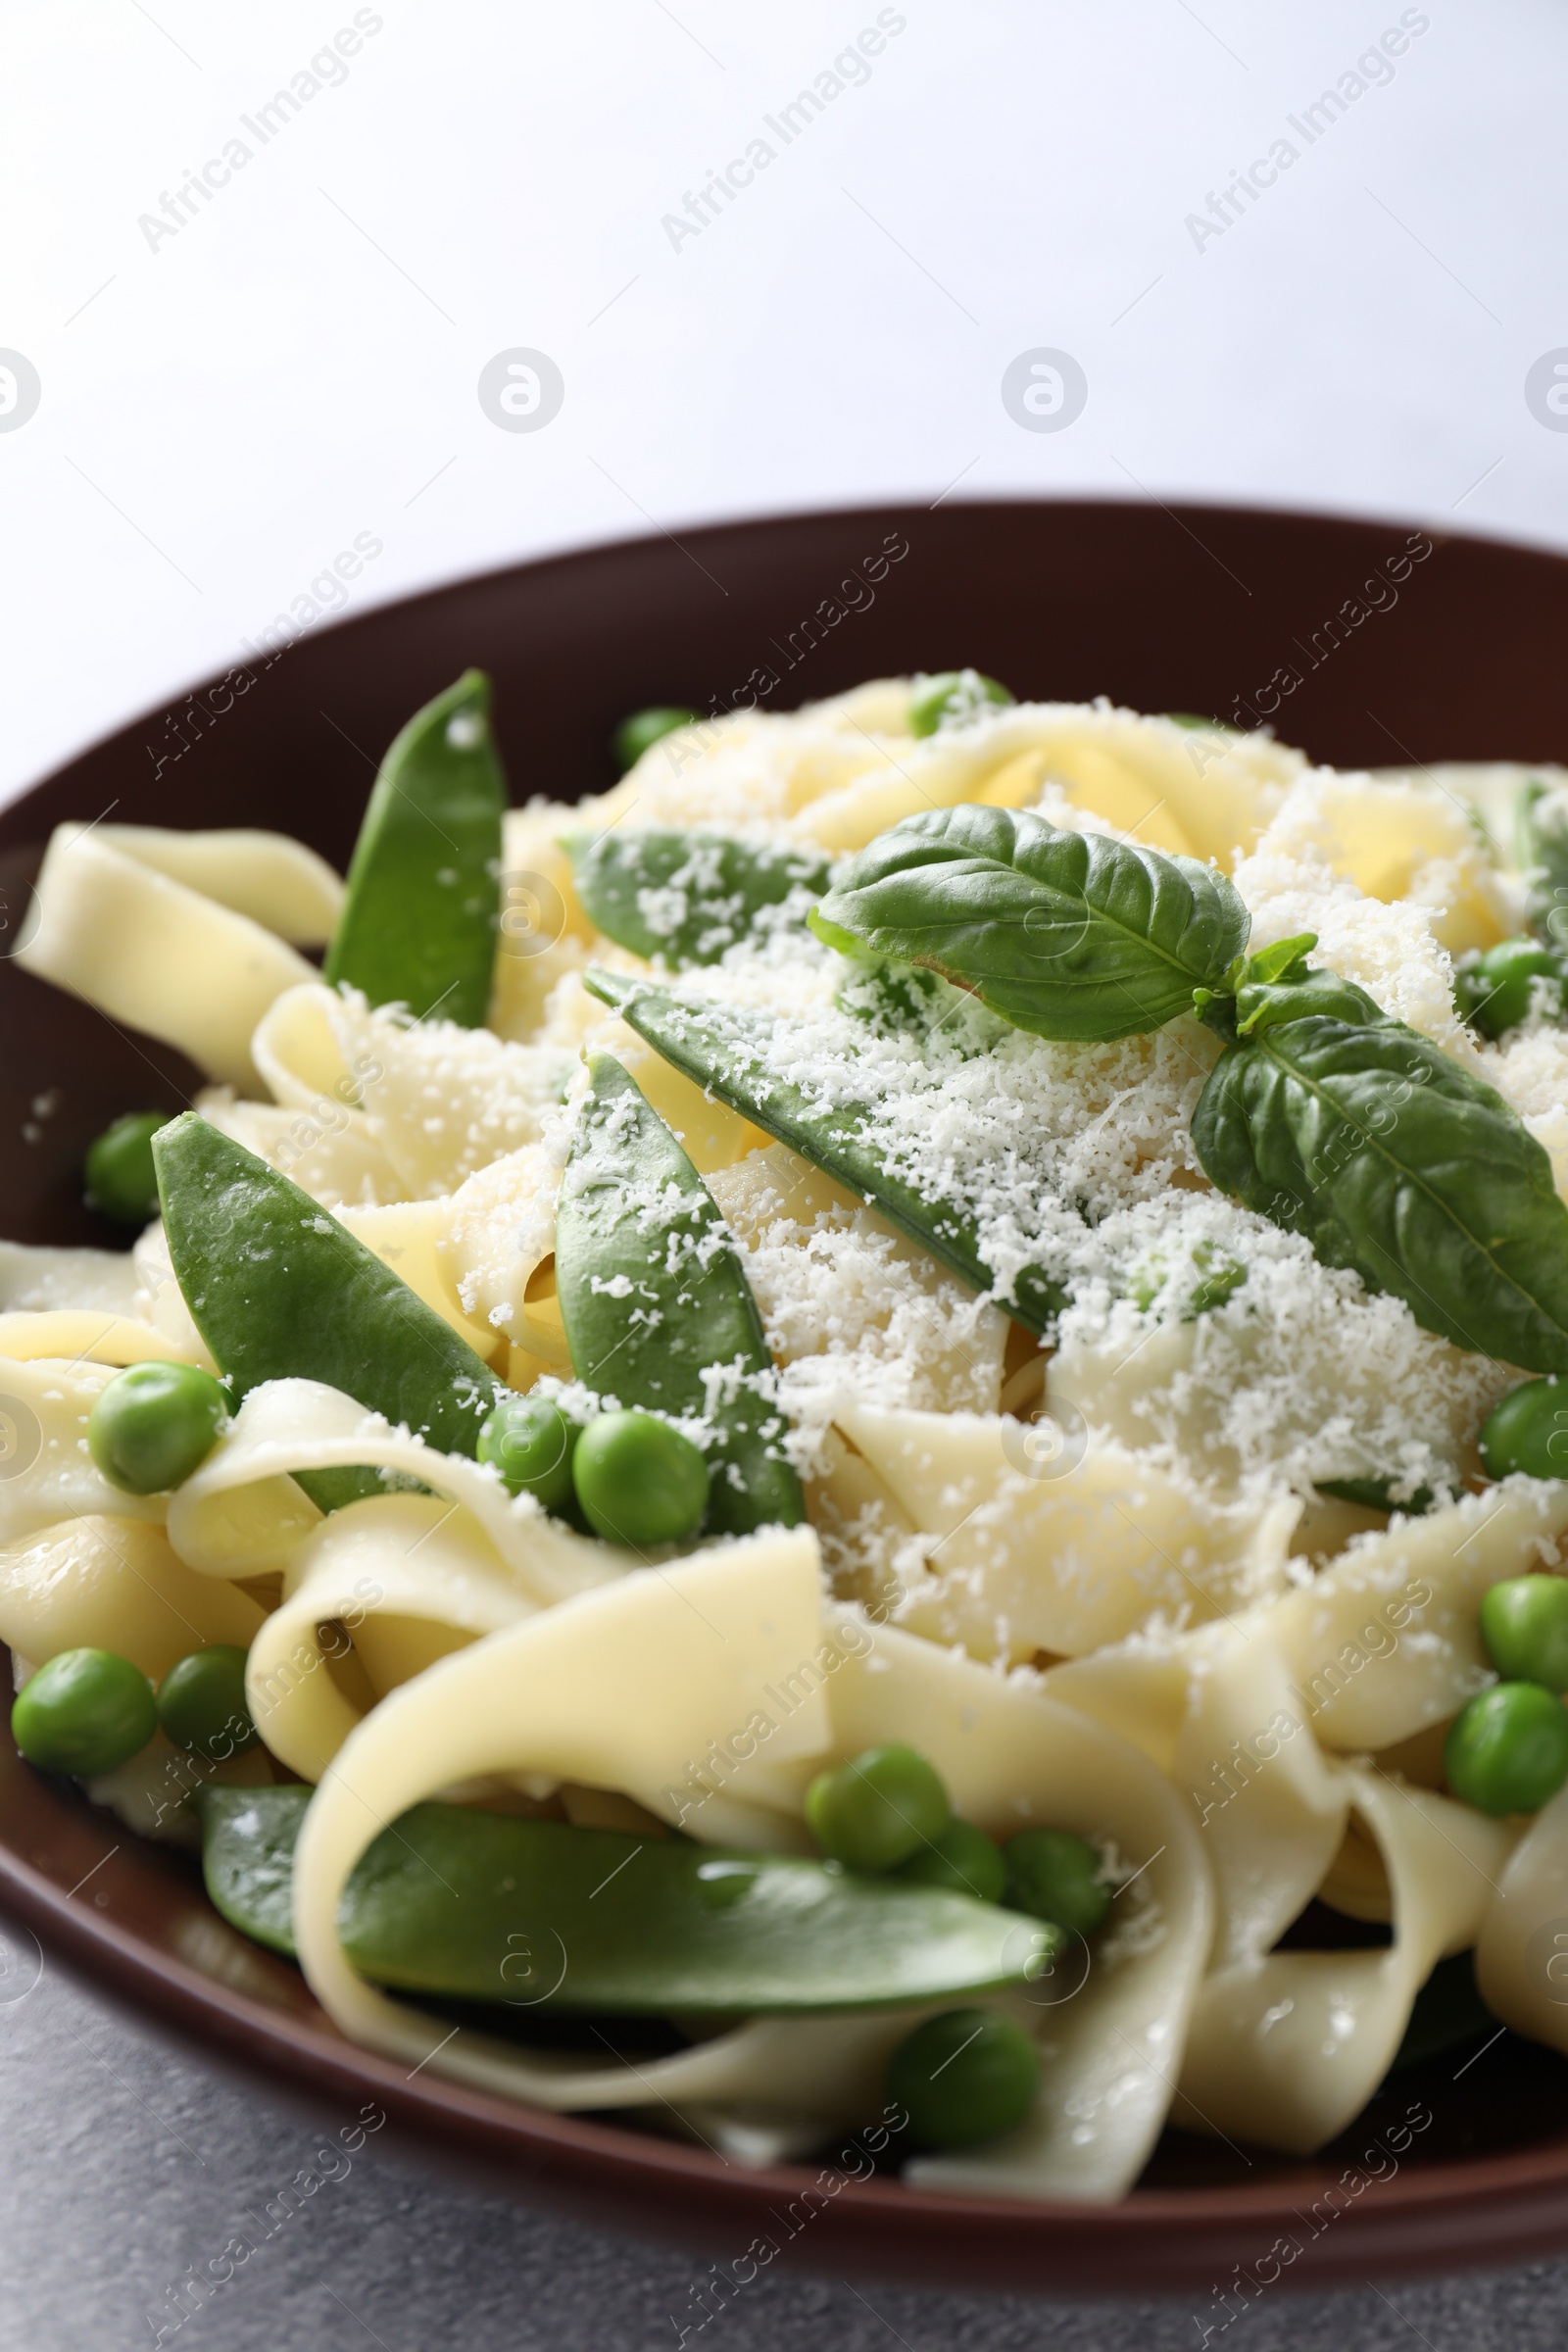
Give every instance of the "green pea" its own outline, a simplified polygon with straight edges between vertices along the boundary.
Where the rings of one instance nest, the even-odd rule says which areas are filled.
[[[572,1456],[580,1432],[552,1399],[517,1396],[503,1399],[481,1428],[476,1450],[479,1461],[497,1469],[510,1494],[531,1493],[548,1511],[560,1512],[573,1496]]]
[[[88,1415],[87,1444],[94,1462],[111,1483],[128,1493],[143,1494],[166,1491],[181,1485],[207,1457],[227,1418],[230,1399],[211,1373],[188,1363],[152,1361],[136,1364],[117,1375],[100,1393]]]
[[[118,1223],[141,1226],[157,1213],[159,1202],[157,1178],[152,1152],[152,1139],[173,1113],[129,1113],[114,1121],[89,1147],[83,1163],[88,1203]]]
[[[934,674],[927,677],[910,697],[907,717],[909,732],[917,738],[933,735],[946,718],[976,714],[985,704],[1002,707],[1011,705],[1015,699],[1007,689],[986,675],[970,668]]]
[[[958,2008],[928,2019],[896,2047],[887,2065],[887,2097],[905,2110],[912,2138],[928,2148],[956,2148],[991,2139],[1022,2123],[1032,2109],[1040,2085],[1040,2060],[1035,2044],[1021,2027],[983,2008]]]
[[[1103,1881],[1102,1857],[1093,1845],[1074,1834],[1048,1828],[1030,1828],[1011,1837],[1003,1849],[1007,1871],[1006,1903],[1011,1907],[1088,1937],[1103,1923],[1112,1899],[1112,1889]]]
[[[1495,1816],[1539,1811],[1568,1779],[1568,1711],[1550,1691],[1532,1682],[1511,1681],[1498,1684],[1473,1697],[1454,1720],[1445,1743],[1443,1766],[1452,1794],[1481,1811]]]
[[[1556,1012],[1562,1012],[1563,956],[1531,937],[1518,937],[1490,948],[1458,975],[1455,994],[1459,1011],[1487,1037],[1495,1040],[1526,1019],[1532,1008],[1533,983],[1538,977],[1551,980]]]
[[[247,1651],[237,1644],[217,1644],[189,1653],[169,1670],[157,1691],[157,1713],[164,1732],[175,1745],[216,1762],[257,1746],[261,1737],[249,1714],[245,1689]]]
[[[1481,1632],[1492,1661],[1505,1680],[1537,1684],[1557,1694],[1568,1690],[1568,1578],[1542,1573],[1530,1573],[1502,1581],[1489,1590],[1479,1608]]]
[[[969,1823],[955,1817],[933,1838],[886,1875],[900,1883],[929,1886],[993,1903],[1001,1902],[1007,1870],[1001,1850],[991,1838]]]
[[[592,1530],[604,1540],[641,1549],[688,1540],[700,1527],[708,1501],[708,1468],[702,1451],[668,1423],[636,1409],[601,1414],[579,1437],[571,1457],[571,1474],[577,1499]]]
[[[617,726],[612,739],[612,751],[619,772],[627,772],[651,746],[681,727],[700,723],[700,714],[684,707],[652,707],[630,714]]]
[[[892,1743],[867,1749],[847,1764],[817,1776],[806,1795],[806,1818],[824,1854],[858,1871],[888,1871],[939,1838],[951,1820],[950,1800],[940,1777],[925,1756],[907,1745]]]
[[[109,1771],[142,1750],[159,1726],[151,1684],[145,1674],[124,1657],[105,1649],[82,1647],[58,1653],[32,1675],[13,1704],[11,1733],[23,1756],[42,1769],[85,1777]]]
[[[1489,1476],[1497,1480],[1517,1471],[1541,1479],[1568,1478],[1568,1381],[1547,1377],[1524,1383],[1502,1398],[1482,1427],[1479,1443],[1482,1459]]]

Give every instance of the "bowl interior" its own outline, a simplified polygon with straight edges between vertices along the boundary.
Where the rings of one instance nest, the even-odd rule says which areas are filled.
[[[1197,508],[1014,504],[840,514],[742,524],[609,547],[461,583],[297,641],[121,731],[0,814],[0,1234],[15,1240],[118,1244],[80,1198],[84,1146],[122,1110],[181,1107],[201,1081],[181,1056],[30,978],[10,960],[48,830],[63,817],[183,826],[260,824],[295,834],[343,866],[379,755],[408,712],[470,663],[490,670],[513,797],[573,798],[611,782],[608,735],[626,710],[657,702],[788,709],[878,674],[975,662],[1026,697],[1191,710],[1260,723],[1338,766],[1388,765],[1456,758],[1568,759],[1568,563],[1539,553],[1385,524]],[[1568,2063],[1506,2033],[1395,2076],[1341,2142],[1304,2162],[1168,2132],[1134,2196],[1113,2211],[973,2204],[873,2180],[844,2188],[805,2258],[985,2286],[1198,2287],[1303,2220],[1349,2168],[1377,2173],[1363,2203],[1302,2244],[1312,2278],[1526,2253],[1568,2240]],[[697,2238],[742,2228],[811,2174],[734,2175],[704,2153],[611,2121],[545,2117],[386,2066],[333,2035],[296,1973],[222,1926],[184,1857],[122,1839],[73,1789],[34,1775],[0,1741],[0,1902],[104,1987],[235,2058],[303,2081],[372,2090],[426,2153],[446,2151],[510,2186],[605,2221]],[[1370,2153],[1415,2108],[1431,2115],[1387,2180]]]

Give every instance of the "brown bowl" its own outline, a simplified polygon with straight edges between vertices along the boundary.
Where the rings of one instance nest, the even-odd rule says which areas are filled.
[[[743,523],[594,550],[451,586],[307,638],[101,743],[0,815],[0,894],[14,943],[41,844],[60,818],[281,827],[344,864],[377,757],[407,713],[471,662],[490,670],[514,795],[577,796],[611,781],[606,740],[619,715],[654,701],[721,709],[754,694],[782,709],[876,674],[973,662],[1026,695],[1271,719],[1282,736],[1342,766],[1462,758],[1568,759],[1568,562],[1542,553],[1388,524],[1198,508],[1020,503],[843,513]],[[338,2037],[292,1970],[222,1926],[186,1859],[134,1840],[73,1789],[29,1770],[0,1740],[0,1904],[63,1962],[145,2016],[280,2085],[379,2103],[410,2153],[457,2163],[498,2187],[588,2220],[698,2245],[744,2272],[754,2238],[808,2266],[988,2289],[1133,2292],[1179,2288],[1207,2299],[1215,2328],[1277,2277],[1294,2285],[1528,2258],[1568,2244],[1568,2063],[1505,2033],[1396,2076],[1339,2143],[1304,2162],[1168,2132],[1138,2189],[1112,2209],[945,2197],[825,2167],[755,2173],[619,2122],[548,2116],[390,2063]],[[87,1142],[121,1110],[181,1104],[197,1080],[176,1053],[126,1033],[0,957],[0,1234],[35,1242],[113,1242],[81,1200],[80,1162]]]

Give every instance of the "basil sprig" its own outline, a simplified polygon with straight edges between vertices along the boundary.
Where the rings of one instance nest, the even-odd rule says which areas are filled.
[[[1235,889],[1212,868],[1098,836],[1061,833],[1033,816],[967,806],[911,818],[854,858],[812,921],[829,944],[927,967],[977,992],[986,1005],[1017,1026],[1060,1041],[1107,1041],[1152,1029],[1191,1006],[1228,1042],[1193,1114],[1194,1148],[1211,1182],[1271,1221],[1306,1236],[1322,1263],[1354,1269],[1369,1287],[1403,1298],[1419,1325],[1459,1347],[1539,1373],[1568,1373],[1568,1208],[1556,1194],[1548,1155],[1501,1097],[1421,1035],[1385,1015],[1363,990],[1330,970],[1306,968],[1309,934],[1245,956],[1250,915]]]
[[[907,818],[851,859],[811,919],[818,936],[833,947],[924,966],[975,992],[988,1007],[1021,1029],[1060,1042],[1109,1042],[1153,1029],[1192,1007],[1195,989],[1218,990],[1247,946],[1250,916],[1233,885],[1213,867],[1104,836],[1062,831],[1027,813],[963,805]]]
[[[1202,1007],[1203,1017],[1232,1041],[1206,1082],[1191,1125],[1199,1160],[1215,1185],[1279,1225],[1305,1234],[1320,1261],[1356,1270],[1371,1289],[1400,1297],[1421,1326],[1461,1348],[1539,1373],[1568,1372],[1568,1209],[1555,1191],[1548,1155],[1499,1095],[1421,1035],[1383,1014],[1363,990],[1328,971],[1308,971],[1301,953],[1283,968],[1260,972],[1261,956],[1242,970],[1233,1000],[1215,996]]]
[[[714,831],[651,828],[566,837],[563,844],[571,858],[576,894],[597,930],[619,946],[675,969],[718,962],[727,949],[759,928],[766,910],[785,910],[793,895],[800,894],[795,921],[804,920],[808,899],[826,890],[832,860],[812,845],[759,843]]]

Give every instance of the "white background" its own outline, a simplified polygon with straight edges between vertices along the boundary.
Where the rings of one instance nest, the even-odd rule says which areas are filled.
[[[1394,514],[1559,544],[1568,539],[1568,436],[1538,424],[1523,399],[1530,363],[1568,340],[1561,172],[1568,24],[1549,0],[1431,0],[1403,56],[1310,146],[1288,125],[1401,18],[1396,0],[1105,0],[1074,7],[1017,0],[908,0],[881,56],[787,147],[762,126],[876,19],[873,0],[609,0],[555,8],[505,0],[377,0],[381,28],[265,146],[241,125],[353,20],[349,0],[275,0],[264,10],[176,0],[6,0],[1,343],[30,358],[43,383],[38,413],[0,440],[0,790],[14,790],[100,733],[228,662],[363,532],[383,548],[347,593],[355,607],[514,558],[702,518],[896,496],[1143,491]],[[1039,345],[1066,348],[1088,373],[1089,406],[1065,432],[1022,431],[999,397],[1007,361]],[[564,371],[565,405],[542,432],[499,431],[476,398],[485,361],[512,346],[542,347]],[[777,156],[702,232],[673,245],[662,219],[760,134]],[[1282,135],[1301,152],[1241,219],[1198,246],[1187,218]],[[237,134],[253,155],[178,230],[151,241],[140,220]]]
[[[0,0],[0,340],[39,370],[38,412],[0,439],[0,792],[14,791],[91,739],[232,661],[363,532],[383,549],[347,593],[349,609],[515,557],[742,513],[942,494],[1150,493],[1373,513],[1568,546],[1568,436],[1538,423],[1523,396],[1531,364],[1568,341],[1562,189],[1568,22],[1547,0],[1435,0],[1397,68],[1309,147],[1286,127],[1400,19],[1398,0],[906,1],[886,51],[705,230],[674,248],[661,222],[876,19],[872,0],[605,0],[598,6],[394,0],[347,72],[264,146],[239,128],[353,18],[340,0]],[[344,2120],[327,2099],[305,2121],[133,2031],[61,1978],[52,1960],[0,1985],[0,2346],[147,2345],[172,2280],[216,2252]],[[386,2135],[173,2340],[186,2352],[381,2345],[384,2352],[570,2352],[672,2344],[703,2265],[556,2226],[400,2168]],[[1213,2309],[1056,2311],[787,2278],[780,2270],[723,2319],[723,2341],[751,2352],[1165,2347],[1192,2343]],[[1401,2282],[1248,2314],[1251,2350],[1559,2345],[1568,2276],[1561,2265],[1487,2283]],[[498,431],[477,403],[480,368],[515,345],[548,351],[565,377],[564,407],[539,433]],[[1088,407],[1066,431],[1022,431],[999,397],[1008,361],[1038,345],[1069,350],[1088,375]],[[1303,152],[1249,213],[1199,249],[1186,219],[1284,134]],[[151,246],[138,221],[240,130],[254,156],[188,224]]]

